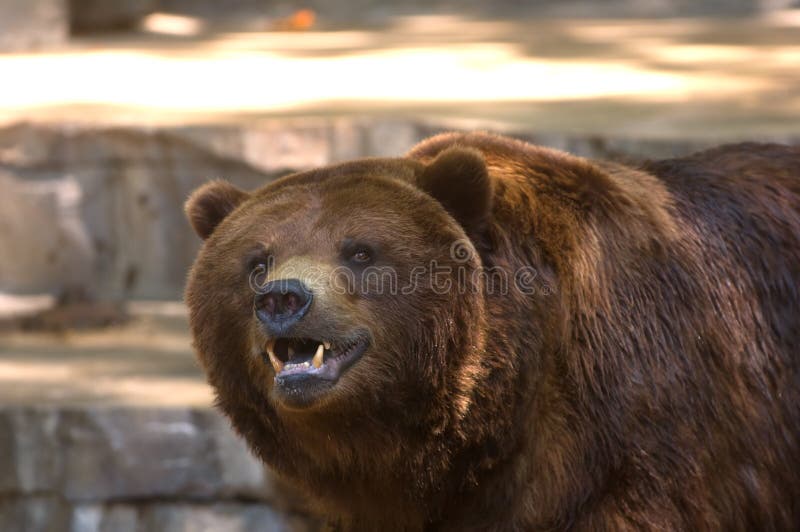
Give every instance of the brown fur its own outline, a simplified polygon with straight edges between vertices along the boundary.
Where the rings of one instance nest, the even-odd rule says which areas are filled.
[[[260,458],[307,492],[315,506],[343,530],[797,530],[800,519],[800,148],[743,143],[638,168],[590,161],[502,137],[480,134],[447,134],[423,142],[402,159],[364,160],[289,176],[242,197],[228,188],[200,191],[186,204],[190,218],[207,240],[192,271],[186,293],[196,347],[223,410]],[[248,258],[267,251],[278,266],[296,257],[357,277],[364,273],[343,261],[339,243],[352,236],[377,242],[379,262],[406,274],[416,265],[436,262],[473,272],[482,266],[512,273],[526,267],[536,290],[495,294],[486,278],[468,284],[468,289],[440,294],[424,279],[411,294],[326,294],[306,318],[305,331],[341,332],[357,323],[372,331],[372,346],[322,401],[307,409],[289,409],[275,399],[272,367],[251,355],[258,332],[252,313],[252,293],[247,286]],[[460,240],[468,258],[457,258],[451,245]]]

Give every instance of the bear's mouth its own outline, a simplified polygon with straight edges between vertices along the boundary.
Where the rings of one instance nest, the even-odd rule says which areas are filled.
[[[333,341],[308,338],[279,337],[268,340],[265,345],[262,357],[271,364],[275,372],[276,381],[297,378],[305,376],[332,381],[338,380],[342,373],[360,358],[366,350],[369,344],[368,339],[362,335],[352,339]]]

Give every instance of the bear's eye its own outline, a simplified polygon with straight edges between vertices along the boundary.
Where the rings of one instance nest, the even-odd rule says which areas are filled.
[[[342,243],[341,251],[341,255],[343,259],[351,264],[362,266],[372,263],[374,261],[376,254],[372,246],[363,242],[355,241],[347,237]]]
[[[372,261],[372,256],[369,250],[365,249],[359,249],[353,253],[351,257],[351,260],[357,263],[366,263]]]
[[[272,267],[274,260],[270,252],[262,248],[257,248],[246,254],[244,258],[244,267],[247,274],[252,275],[256,272],[264,273]]]

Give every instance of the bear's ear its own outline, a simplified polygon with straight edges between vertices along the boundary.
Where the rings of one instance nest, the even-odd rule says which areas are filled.
[[[444,207],[462,226],[468,236],[473,239],[479,239],[488,220],[492,205],[492,186],[482,154],[477,150],[455,146],[442,151],[422,172],[417,181],[419,187],[441,203]]]
[[[241,203],[249,197],[248,193],[225,181],[220,180],[205,184],[193,192],[185,204],[185,213],[196,233],[204,240],[210,236],[221,221]]]

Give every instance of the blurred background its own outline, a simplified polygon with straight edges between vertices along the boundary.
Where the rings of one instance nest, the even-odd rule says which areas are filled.
[[[181,293],[187,272],[200,244],[184,219],[181,206],[191,190],[210,179],[225,178],[247,189],[289,172],[365,156],[399,155],[424,137],[446,130],[482,129],[501,132],[585,156],[629,160],[677,156],[727,141],[752,140],[800,143],[800,0],[231,0],[0,0],[0,531],[289,531],[317,529],[301,498],[263,469],[212,406],[213,397],[192,354]]]

